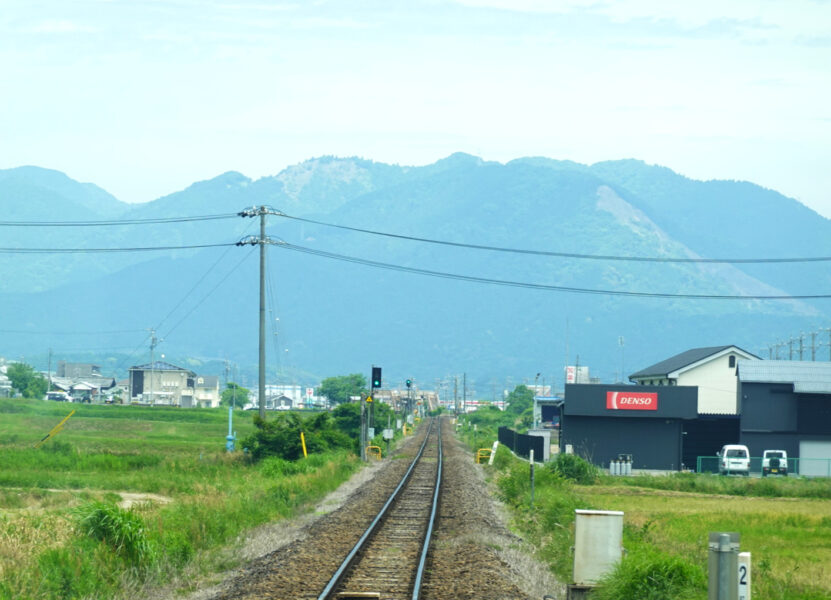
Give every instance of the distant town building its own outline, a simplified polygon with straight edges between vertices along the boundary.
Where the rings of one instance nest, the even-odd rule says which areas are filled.
[[[0,366],[0,397],[10,397],[12,392],[11,380],[7,377],[6,372],[7,366],[4,364]]]
[[[590,383],[589,366],[566,366],[565,371],[565,382],[568,384],[574,384],[578,383],[582,384],[586,384]]]
[[[162,361],[157,361],[153,363],[130,367],[129,372],[129,394],[131,403],[157,405],[179,406],[189,408],[194,406],[196,372]]]
[[[221,398],[219,384],[219,376],[203,376],[201,375],[196,377],[194,387],[194,398],[197,407],[212,408],[219,407]]]
[[[100,366],[88,363],[77,363],[62,361],[58,361],[55,376],[62,378],[73,378],[78,379],[83,378],[87,378],[91,376],[100,377],[101,375]]]

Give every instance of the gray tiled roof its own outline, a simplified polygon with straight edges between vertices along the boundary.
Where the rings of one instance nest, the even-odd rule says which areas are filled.
[[[198,376],[196,383],[196,387],[205,388],[216,388],[219,384],[219,376],[201,375],[203,376]],[[201,378],[202,383],[198,383]]]
[[[195,377],[195,373],[189,370],[164,361],[155,361],[153,364],[149,363],[142,365],[130,367],[129,370],[158,371],[184,371],[189,373]]]
[[[741,349],[731,345],[691,349],[648,367],[629,376],[630,380],[635,378],[650,377],[665,377],[670,373],[730,348],[734,348]]]
[[[831,362],[767,360],[763,361],[745,360],[739,360],[737,364],[738,368],[738,377],[741,382],[760,383],[790,383],[794,385],[794,392],[802,393],[831,394]]]

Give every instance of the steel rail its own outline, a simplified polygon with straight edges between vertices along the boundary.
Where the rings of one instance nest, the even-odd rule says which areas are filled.
[[[443,458],[441,426],[439,423],[438,432],[438,450],[437,469],[436,484],[432,503],[431,512],[419,562],[412,595],[412,600],[418,600],[420,593],[421,585],[424,572],[433,529],[438,507],[441,483]]]
[[[358,541],[346,557],[319,596],[317,600],[327,600],[332,592],[341,581],[349,568],[353,565],[359,552],[372,535],[392,504],[408,481],[415,467],[421,458],[435,422],[435,418],[431,423],[424,440],[417,454],[396,488]]]

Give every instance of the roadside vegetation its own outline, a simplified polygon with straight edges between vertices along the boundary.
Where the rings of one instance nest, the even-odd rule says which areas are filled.
[[[547,465],[535,468],[535,496],[531,506],[530,471],[527,461],[517,459],[507,449],[499,446],[493,466],[484,466],[492,476],[501,499],[510,507],[516,531],[533,546],[562,582],[572,582],[575,509],[623,510],[625,554],[620,564],[591,596],[596,600],[705,600],[707,596],[707,542],[709,531],[738,531],[741,535],[741,550],[752,552],[752,593],[755,600],[817,600],[831,598],[831,519],[831,479],[780,478],[753,479],[684,473],[662,476],[611,477],[578,456],[558,454]],[[458,429],[472,450],[492,447],[498,425],[514,426],[517,416],[487,409],[463,417]]]
[[[183,581],[180,574],[205,575],[238,565],[237,550],[247,530],[298,514],[344,482],[361,465],[356,456],[359,405],[344,404],[331,413],[270,413],[265,423],[250,412],[234,411],[237,452],[225,452],[228,410],[64,404],[39,400],[0,399],[0,599],[112,598],[138,596],[143,586]],[[36,449],[32,447],[72,410],[77,410],[59,434]],[[380,404],[376,409],[376,422],[386,424],[386,414]],[[299,432],[303,430],[309,457],[303,458]]]

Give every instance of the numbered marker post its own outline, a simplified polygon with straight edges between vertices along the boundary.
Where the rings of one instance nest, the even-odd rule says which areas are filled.
[[[751,552],[740,552],[738,555],[738,600],[751,600]]]

